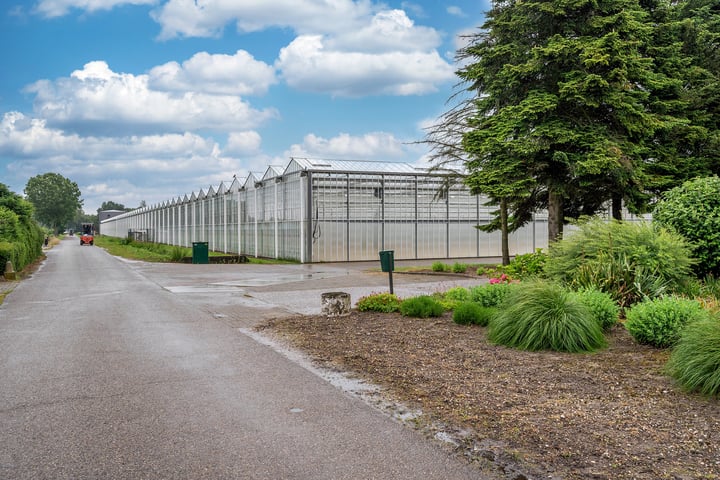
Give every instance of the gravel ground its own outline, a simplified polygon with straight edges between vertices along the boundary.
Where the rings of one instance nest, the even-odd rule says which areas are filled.
[[[348,317],[302,316],[270,320],[257,327],[260,332],[304,352],[320,366],[354,373],[384,388],[386,396],[424,413],[413,425],[432,434],[431,425],[441,424],[453,431],[458,453],[476,463],[481,470],[495,470],[500,478],[591,479],[720,479],[720,400],[684,393],[662,371],[670,352],[637,345],[620,324],[608,334],[609,348],[592,354],[568,354],[553,352],[523,352],[487,343],[485,327],[454,325],[450,316],[432,319],[413,319],[395,315],[353,311]]]

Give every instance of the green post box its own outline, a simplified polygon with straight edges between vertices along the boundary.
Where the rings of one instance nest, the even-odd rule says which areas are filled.
[[[384,272],[392,272],[394,269],[394,250],[387,250],[385,251],[380,251],[379,253],[380,257],[381,269]]]
[[[394,269],[394,250],[388,250],[379,252],[381,265],[381,270],[384,272],[388,272],[389,278],[389,286],[390,294],[393,294],[393,284],[392,273]]]
[[[209,264],[208,242],[192,242],[192,264]]]

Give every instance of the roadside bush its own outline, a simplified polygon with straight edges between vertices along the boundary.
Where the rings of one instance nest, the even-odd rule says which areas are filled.
[[[513,278],[522,279],[542,275],[548,255],[542,252],[542,249],[536,249],[535,252],[515,256],[508,265],[504,267],[504,272]]]
[[[601,327],[603,331],[607,331],[617,323],[619,318],[619,307],[609,294],[595,289],[585,289],[577,292],[576,293],[580,302],[584,304],[591,312]]]
[[[431,268],[433,272],[444,272],[448,270],[448,266],[445,264],[441,262],[437,261],[432,263]]]
[[[497,309],[490,307],[484,307],[474,302],[464,302],[459,304],[458,304],[453,313],[453,321],[458,324],[468,325],[472,324],[482,326],[487,326],[491,317],[496,313]]]
[[[378,294],[373,294],[360,298],[356,303],[356,308],[360,311],[371,311],[389,313],[399,311],[400,307],[401,301],[395,294],[383,293],[376,293]]]
[[[579,230],[568,234],[565,238],[551,245],[545,271],[548,277],[574,289],[593,288],[609,293],[623,309],[645,298],[655,298],[664,294],[682,292],[686,287],[690,278],[692,262],[689,245],[682,236],[656,224],[644,222],[629,222],[607,221],[597,218],[580,225]]]
[[[405,316],[419,318],[437,317],[442,316],[445,310],[443,306],[437,301],[431,297],[426,295],[409,298],[401,302],[400,307],[400,312]]]
[[[463,263],[455,262],[452,266],[452,272],[457,273],[465,273],[468,267],[468,265]]]
[[[720,178],[716,176],[704,178],[699,178],[686,182],[682,185],[665,192],[653,210],[653,222],[672,229],[685,237],[692,245],[692,253],[699,261],[693,266],[697,276],[701,278],[711,274],[716,276],[720,275]]]
[[[501,283],[496,283],[492,284],[486,284],[473,287],[470,290],[470,297],[472,301],[476,302],[485,307],[497,307],[504,301],[508,293],[516,286],[515,284]]]
[[[716,316],[709,317],[687,325],[683,330],[666,366],[666,372],[678,381],[681,386],[688,391],[695,391],[708,396],[720,396],[720,317]]]
[[[578,296],[557,284],[545,282],[530,282],[522,284],[522,288],[511,289],[503,306],[490,320],[488,334],[488,338],[491,342],[515,348],[532,351],[543,350],[550,350],[568,352],[586,352],[605,347],[607,344],[601,328],[590,310],[579,300]]]
[[[709,313],[704,310],[698,301],[685,298],[668,296],[661,298],[648,300],[635,304],[625,312],[626,316],[625,327],[635,340],[641,344],[645,344],[660,348],[670,347],[676,343],[680,335],[681,329],[686,325],[706,317]]]
[[[185,256],[189,256],[191,252],[189,250],[179,246],[173,246],[170,254],[170,258],[172,262],[181,262]]]
[[[463,302],[466,302],[470,300],[470,291],[466,288],[458,286],[449,289],[442,294],[437,299],[443,306],[447,310],[451,310],[455,309],[457,305]]]

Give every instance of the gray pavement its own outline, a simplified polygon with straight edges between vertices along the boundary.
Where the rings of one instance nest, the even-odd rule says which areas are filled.
[[[17,285],[0,309],[0,479],[204,479],[416,479],[473,479],[487,478],[439,446],[332,385],[303,364],[249,333],[251,325],[268,316],[320,312],[320,292],[341,290],[357,297],[386,287],[387,274],[365,272],[364,265],[163,265],[119,260],[94,247],[82,247],[67,240],[48,252],[48,258],[35,275]],[[466,280],[394,276],[398,295],[440,289]]]

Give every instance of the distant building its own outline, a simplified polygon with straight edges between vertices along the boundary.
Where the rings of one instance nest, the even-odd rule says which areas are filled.
[[[153,242],[189,247],[195,242],[208,242],[210,251],[241,254],[258,257],[293,259],[304,263],[340,261],[377,260],[380,250],[394,250],[394,259],[419,259],[501,256],[501,237],[499,232],[485,233],[474,227],[492,222],[497,207],[487,205],[487,198],[472,195],[464,183],[451,181],[452,172],[432,171],[404,163],[325,160],[294,158],[284,167],[270,166],[263,175],[251,173],[244,179],[238,178],[154,205],[119,214],[108,219],[100,214],[102,235],[138,238]],[[510,234],[511,255],[530,252],[547,246],[547,215],[536,215],[533,222]]]
[[[103,210],[98,213],[98,222],[101,223],[105,220],[115,217],[124,213],[126,213],[126,211],[122,210]]]

